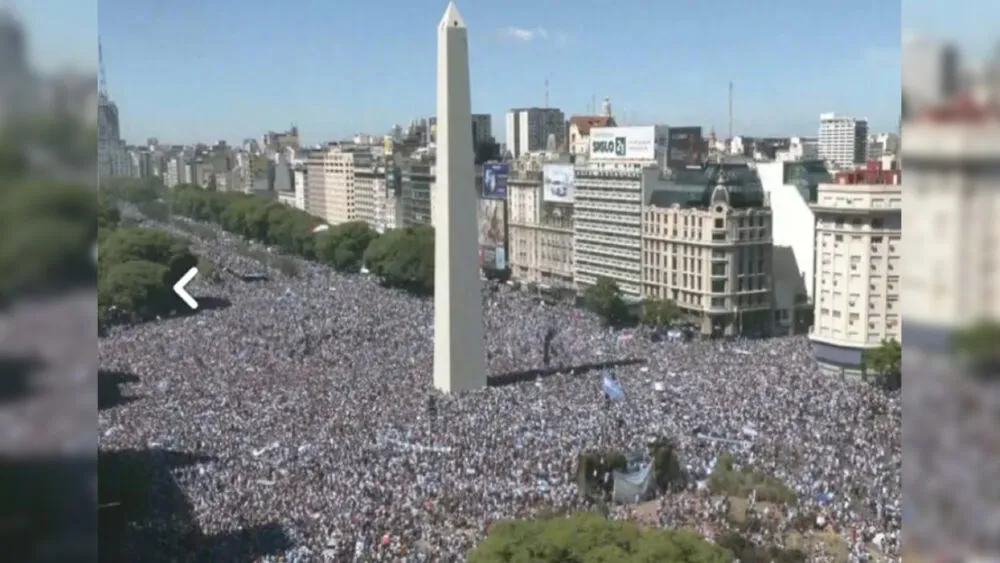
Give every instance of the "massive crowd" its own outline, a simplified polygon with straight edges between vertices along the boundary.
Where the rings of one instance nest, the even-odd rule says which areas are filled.
[[[598,373],[561,373],[531,381],[436,399],[430,410],[434,302],[383,288],[365,275],[344,276],[305,262],[298,276],[289,278],[272,271],[268,281],[247,282],[228,276],[215,285],[198,278],[190,287],[193,295],[223,298],[231,305],[180,317],[113,329],[99,341],[101,368],[137,374],[130,391],[139,399],[100,413],[101,449],[158,448],[211,455],[200,466],[175,473],[203,533],[213,534],[277,522],[296,545],[283,557],[300,561],[349,561],[361,555],[385,561],[460,561],[495,522],[547,510],[583,508],[573,473],[579,451],[602,446],[634,450],[653,437],[665,436],[677,442],[681,463],[698,481],[724,451],[795,488],[800,502],[781,514],[786,524],[798,514],[809,514],[859,547],[875,541],[890,558],[898,555],[901,514],[901,405],[899,395],[819,374],[803,338],[738,341],[655,342],[640,330],[625,338],[608,330],[592,314],[561,304],[542,304],[535,296],[503,287],[483,288],[488,370],[491,375],[542,367],[545,333],[553,333],[550,364],[566,366],[637,357],[647,362],[614,369],[627,398],[607,408]],[[693,484],[690,491],[657,500],[657,520],[664,526],[687,522],[714,534],[726,528],[723,505]],[[261,270],[261,265],[235,254],[224,235],[217,241],[196,241],[195,250],[222,266],[238,271]],[[631,507],[615,507],[611,516],[628,517]],[[781,543],[780,533],[765,540]]]

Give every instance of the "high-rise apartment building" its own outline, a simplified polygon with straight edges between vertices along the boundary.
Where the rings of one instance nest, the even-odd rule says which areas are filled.
[[[821,159],[840,169],[853,169],[856,165],[864,163],[867,157],[868,124],[867,120],[837,115],[833,113],[825,113],[820,115],[820,124],[818,138],[818,152]]]
[[[431,152],[426,150],[419,150],[411,154],[401,165],[401,195],[400,208],[401,216],[397,219],[400,227],[413,227],[432,224],[432,191],[435,180],[435,161]]]
[[[814,305],[814,324],[810,337],[813,343],[815,359],[824,371],[839,374],[860,375],[863,350],[879,346],[884,339],[901,339],[901,306],[900,302],[902,263],[901,226],[902,196],[898,171],[865,170],[837,174],[835,183],[819,184],[816,203],[812,204],[816,219],[816,297]]]
[[[307,161],[307,204],[309,212],[334,225],[359,219],[359,209],[366,213],[374,205],[368,193],[358,195],[356,180],[357,169],[371,167],[372,155],[370,148],[338,145],[331,145],[311,152]]]
[[[643,194],[658,186],[662,182],[667,153],[667,126],[643,126],[632,127],[593,128],[590,132],[591,149],[585,164],[576,167],[573,203],[574,245],[574,268],[576,285],[581,290],[594,283],[600,277],[607,277],[616,281],[623,294],[634,299],[641,297],[641,235]]]
[[[554,136],[557,149],[566,147],[566,120],[562,111],[554,108],[521,108],[509,110],[506,116],[506,149],[515,158],[527,153],[546,150],[547,143],[550,135]]]
[[[886,156],[897,155],[899,148],[899,135],[892,133],[878,133],[869,136],[867,144],[867,161],[877,161]]]
[[[769,336],[773,325],[771,310],[771,230],[772,214],[756,172],[745,164],[726,164],[716,163],[697,169],[677,169],[669,180],[646,177],[648,203],[643,207],[641,278],[642,296],[671,300],[699,325],[702,334],[715,336],[745,334]]]
[[[512,162],[507,188],[509,247],[508,251],[512,277],[547,288],[573,288],[573,204],[545,201],[543,187],[543,169],[546,164],[559,163],[570,167],[568,156],[554,157],[543,154],[528,154]]]

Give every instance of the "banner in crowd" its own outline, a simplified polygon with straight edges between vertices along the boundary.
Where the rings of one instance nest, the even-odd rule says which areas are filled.
[[[654,472],[653,471],[653,463],[647,463],[630,471],[614,471],[613,497],[616,502],[623,503],[637,503],[645,501],[652,489]]]

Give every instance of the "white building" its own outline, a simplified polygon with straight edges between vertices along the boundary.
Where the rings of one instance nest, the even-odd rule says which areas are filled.
[[[818,185],[832,181],[832,177],[820,160],[804,161],[797,160],[785,162],[757,162],[756,167],[764,191],[768,194],[770,206],[773,211],[772,228],[773,253],[772,258],[772,284],[774,292],[775,330],[787,334],[801,333],[807,329],[813,314],[811,305],[814,299],[815,243],[815,215],[811,205],[816,202]]]
[[[789,148],[786,150],[778,150],[775,155],[775,160],[784,162],[791,161],[814,160],[819,158],[818,145],[818,140],[814,138],[798,137],[791,137],[789,140]]]
[[[818,150],[820,158],[840,169],[853,169],[856,165],[865,163],[867,156],[868,120],[836,115],[832,113],[825,113],[820,115],[820,123],[818,139]]]
[[[565,117],[562,111],[554,108],[521,108],[508,111],[506,117],[506,148],[515,159],[526,153],[545,150],[550,135],[554,135],[557,147],[561,148],[566,146],[566,130]]]
[[[909,258],[902,264],[905,283],[902,296],[903,310],[906,320],[906,345],[916,348],[941,350],[947,346],[952,332],[980,319],[1000,320],[1000,223],[996,219],[1000,214],[1000,178],[996,164],[1000,159],[1000,121],[994,116],[972,115],[938,122],[920,121],[905,124],[902,157],[907,174],[906,211],[903,218],[908,252],[920,252],[916,258]]]
[[[902,266],[902,197],[898,171],[879,172],[878,183],[865,183],[864,172],[846,172],[837,175],[836,183],[822,184],[818,187],[817,202],[811,206],[816,216],[816,298],[814,304],[814,325],[810,336],[816,361],[824,371],[836,374],[860,375],[863,350],[878,347],[886,338],[901,341],[901,306],[900,302]]]
[[[577,154],[588,155],[590,151],[590,132],[592,128],[601,127],[614,127],[616,124],[612,116],[572,116],[570,119],[569,129],[568,150],[570,154]]]
[[[311,152],[307,161],[306,182],[307,187],[305,195],[307,211],[311,214],[321,218],[331,225],[334,225],[358,219],[359,208],[366,209],[373,207],[374,203],[367,192],[359,197],[356,188],[356,172],[358,168],[365,168],[371,165],[372,154],[364,147],[331,145]]]

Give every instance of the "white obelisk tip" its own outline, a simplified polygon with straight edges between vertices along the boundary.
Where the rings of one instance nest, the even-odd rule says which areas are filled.
[[[465,22],[458,10],[454,2],[450,2],[441,21],[440,28],[465,28],[466,26]]]

